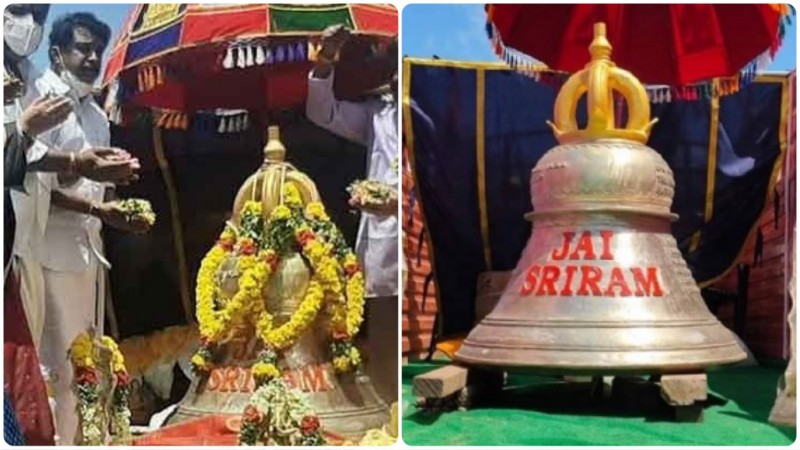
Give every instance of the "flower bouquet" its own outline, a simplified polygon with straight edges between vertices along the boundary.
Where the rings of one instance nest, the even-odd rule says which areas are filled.
[[[115,202],[118,207],[124,212],[128,221],[141,220],[152,226],[155,222],[156,216],[152,209],[150,202],[146,200],[131,198]]]
[[[386,205],[397,201],[397,191],[384,183],[374,180],[356,180],[348,186],[347,191],[351,196],[350,203],[353,207],[358,206],[377,207]]]
[[[322,432],[319,418],[311,409],[302,395],[291,389],[280,379],[274,379],[258,388],[243,411],[240,432],[240,445],[247,446],[265,445],[272,446],[318,446],[327,444]]]
[[[77,411],[80,425],[77,441],[79,445],[97,446],[106,445],[108,436],[114,444],[126,445],[131,442],[129,401],[130,393],[130,378],[124,363],[124,358],[115,342],[107,336],[95,337],[94,331],[79,333],[72,343],[69,352],[70,359],[73,367],[73,377],[72,388],[78,400]]]

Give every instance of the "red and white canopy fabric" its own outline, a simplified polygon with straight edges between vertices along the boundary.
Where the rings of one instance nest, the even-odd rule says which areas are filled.
[[[544,67],[559,73],[555,78],[550,73],[544,81],[563,82],[569,75],[583,68],[589,59],[588,47],[593,37],[593,24],[600,22],[606,23],[608,39],[613,47],[612,58],[617,65],[631,72],[647,85],[651,101],[691,100],[731,94],[754,79],[757,71],[768,64],[781,45],[786,22],[793,13],[791,7],[785,4],[487,4],[487,31],[497,54],[515,69],[537,78],[544,77]]]

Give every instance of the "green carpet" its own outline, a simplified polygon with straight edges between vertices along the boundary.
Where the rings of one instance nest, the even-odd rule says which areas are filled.
[[[675,423],[664,413],[627,413],[609,404],[592,404],[585,393],[551,378],[528,376],[511,376],[508,382],[510,393],[502,405],[441,413],[416,412],[411,380],[414,376],[431,370],[442,365],[434,363],[414,363],[403,367],[402,437],[407,445],[448,446],[486,445],[630,445],[640,446],[663,445],[749,445],[780,446],[793,444],[796,434],[795,428],[776,427],[766,422],[775,399],[776,383],[783,369],[776,367],[731,368],[709,373],[709,387],[712,394],[702,423]]]

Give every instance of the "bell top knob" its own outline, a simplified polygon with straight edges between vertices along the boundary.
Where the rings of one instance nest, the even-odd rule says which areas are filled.
[[[263,149],[264,161],[257,171],[248,177],[241,186],[235,198],[232,213],[232,223],[238,226],[244,206],[249,201],[260,202],[265,220],[274,208],[283,202],[283,190],[286,185],[291,185],[298,190],[303,203],[318,202],[320,198],[315,184],[306,174],[298,170],[285,160],[287,150],[280,139],[280,130],[278,126],[269,126],[267,133],[267,142]]]
[[[610,62],[610,58],[613,48],[606,37],[606,27],[605,23],[596,23],[594,26],[594,39],[589,48],[590,52],[594,60],[602,60]]]
[[[645,143],[656,120],[650,121],[650,110],[648,98],[644,88],[637,78],[628,71],[618,68],[611,60],[612,47],[606,37],[606,27],[604,23],[597,23],[594,27],[594,39],[589,48],[592,59],[582,70],[572,75],[563,86],[557,97],[554,110],[554,122],[548,122],[559,142],[563,144],[601,139],[622,139]],[[628,123],[622,128],[616,128],[613,97],[615,90],[625,99],[628,105]],[[576,114],[579,100],[585,93],[587,97],[588,113],[588,123],[585,129],[578,129]]]
[[[268,139],[264,149],[265,163],[283,162],[285,160],[286,150],[280,139],[280,130],[278,126],[273,125],[268,127]]]

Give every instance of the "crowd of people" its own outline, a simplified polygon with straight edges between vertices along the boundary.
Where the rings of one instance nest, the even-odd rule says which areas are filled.
[[[12,4],[4,10],[4,149],[5,153],[4,268],[4,388],[5,440],[11,444],[42,445],[73,445],[78,427],[77,403],[72,388],[72,370],[67,354],[73,338],[91,327],[103,332],[106,270],[111,268],[103,253],[102,226],[133,233],[147,233],[150,224],[125,214],[115,199],[115,186],[137,182],[140,166],[136,157],[126,150],[112,147],[108,117],[96,101],[95,84],[103,68],[103,55],[113,31],[91,13],[70,13],[53,21],[47,39],[49,68],[35,68],[30,58],[42,42],[49,11],[48,4]],[[398,150],[397,86],[396,77],[370,93],[360,102],[338,101],[332,92],[336,54],[351,35],[342,25],[326,29],[317,61],[309,77],[309,93],[306,106],[308,119],[334,133],[367,146],[367,176],[397,190],[399,174],[396,165]],[[397,398],[397,346],[385,343],[396,343],[398,318],[398,232],[397,203],[390,203],[380,208],[356,204],[363,209],[356,247],[365,270],[367,294],[367,328],[369,353],[373,355],[372,373],[391,397]],[[391,56],[396,61],[396,43]]]

